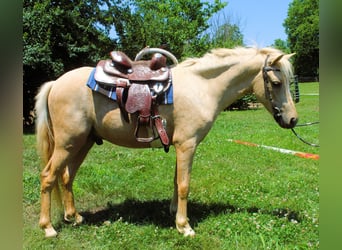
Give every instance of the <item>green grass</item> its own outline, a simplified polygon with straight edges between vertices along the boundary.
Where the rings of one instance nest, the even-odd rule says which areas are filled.
[[[54,239],[44,239],[44,232],[38,228],[39,210],[39,160],[35,150],[35,135],[24,135],[23,170],[23,187],[24,249],[318,249],[319,201],[318,170],[319,161],[301,158],[269,150],[232,143],[227,139],[236,139],[265,145],[318,154],[320,149],[311,147],[299,141],[290,130],[281,129],[263,107],[256,110],[223,112],[206,138],[198,148],[193,166],[188,208],[190,223],[196,231],[196,238],[185,238],[176,231],[173,218],[168,211],[169,202],[172,195],[175,154],[173,147],[167,155],[161,150],[140,150],[123,148],[107,143],[101,146],[94,146],[79,171],[74,184],[77,208],[86,218],[86,223],[76,227],[53,219],[60,236]],[[319,117],[318,96],[302,95],[297,107],[300,118],[300,123],[318,121]],[[319,125],[295,129],[301,136],[318,144]],[[300,84],[300,93],[318,93],[319,84],[315,83]]]

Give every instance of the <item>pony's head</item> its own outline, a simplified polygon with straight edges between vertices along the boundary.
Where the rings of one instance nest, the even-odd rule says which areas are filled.
[[[290,91],[290,81],[293,76],[291,63],[289,62],[289,58],[295,54],[283,54],[274,49],[265,49],[260,52],[264,57],[264,62],[261,69],[261,73],[257,76],[253,85],[253,89],[257,98],[273,116],[279,125],[283,128],[293,128],[297,124],[298,116]]]

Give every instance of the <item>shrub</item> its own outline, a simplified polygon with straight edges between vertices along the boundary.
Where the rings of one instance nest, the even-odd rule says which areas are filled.
[[[246,110],[255,108],[255,104],[257,103],[257,100],[254,94],[248,94],[237,100],[225,109],[225,111],[232,110]]]

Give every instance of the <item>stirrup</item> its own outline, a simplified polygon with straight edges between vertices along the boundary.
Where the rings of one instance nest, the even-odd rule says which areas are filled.
[[[159,137],[156,137],[155,132],[153,128],[153,125],[151,120],[151,116],[148,117],[149,119],[149,127],[152,131],[153,135],[150,137],[139,137],[139,133],[141,122],[140,124],[140,119],[143,118],[139,115],[137,119],[137,123],[135,131],[135,135],[136,139],[138,142],[149,143],[153,141]],[[142,117],[145,119],[148,118],[146,117]],[[147,126],[146,127],[147,129]]]

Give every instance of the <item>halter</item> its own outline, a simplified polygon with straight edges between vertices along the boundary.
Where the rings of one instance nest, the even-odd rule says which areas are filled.
[[[275,119],[280,118],[281,116],[281,112],[280,108],[276,106],[274,102],[272,97],[271,86],[271,82],[268,77],[267,72],[271,71],[275,71],[280,72],[280,69],[270,66],[267,65],[267,60],[268,62],[269,55],[267,55],[264,65],[262,69],[263,76],[264,82],[265,92],[265,96],[270,102],[272,106],[273,111],[273,115]]]
[[[265,93],[266,98],[269,100],[272,106],[273,110],[273,115],[276,120],[280,118],[281,116],[281,112],[280,108],[276,106],[273,100],[271,92],[271,82],[268,77],[267,72],[271,71],[275,71],[280,72],[280,69],[271,66],[267,66],[267,62],[269,57],[269,55],[267,55],[264,65],[262,69],[263,77],[264,81]],[[314,147],[319,147],[319,145],[318,144],[310,143],[301,137],[295,132],[294,128],[291,128],[292,131],[298,139],[307,144]],[[316,124],[320,122],[314,122],[312,123],[300,124],[296,127],[302,126],[306,126]]]

